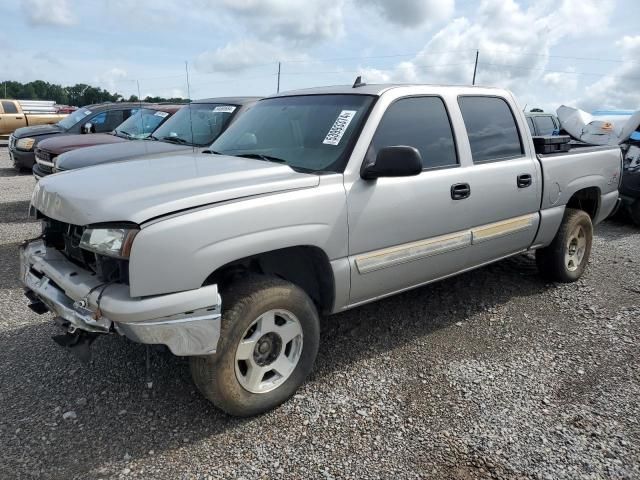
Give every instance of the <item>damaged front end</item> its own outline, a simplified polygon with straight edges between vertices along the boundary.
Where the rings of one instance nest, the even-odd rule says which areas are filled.
[[[70,226],[61,230],[57,224],[54,232],[50,230],[52,222],[45,221],[44,236],[26,242],[20,246],[20,278],[25,288],[25,294],[30,301],[29,308],[39,314],[50,311],[56,315],[55,321],[66,332],[53,338],[57,343],[68,348],[81,359],[87,362],[90,358],[90,346],[99,335],[117,333],[139,343],[165,345],[176,355],[191,356],[215,353],[220,331],[221,302],[216,285],[209,285],[198,289],[149,297],[131,297],[128,282],[128,260],[121,258],[111,258],[81,247],[82,227]]]

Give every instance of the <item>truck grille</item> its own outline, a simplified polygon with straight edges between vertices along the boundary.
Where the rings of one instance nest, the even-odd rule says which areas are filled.
[[[54,164],[55,155],[43,150],[36,148],[35,153],[36,161],[42,171],[48,173],[52,173]]]
[[[86,227],[74,225],[43,217],[44,226],[43,233],[46,248],[54,248],[60,251],[66,258],[86,270],[95,273],[100,281],[107,282],[117,282],[129,285],[129,275],[128,260],[118,259],[99,254],[80,248],[80,241]]]

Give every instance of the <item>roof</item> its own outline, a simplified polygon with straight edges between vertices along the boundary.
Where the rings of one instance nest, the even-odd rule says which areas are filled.
[[[134,108],[142,106],[148,107],[151,104],[144,102],[104,102],[106,103],[95,104],[83,106],[79,108],[86,108],[95,111],[118,109],[123,107],[127,107]]]
[[[454,88],[458,89],[462,87],[466,88],[495,89],[493,87],[462,85],[419,84],[366,84],[355,88],[351,85],[341,85],[309,88],[284,92],[272,95],[271,97],[285,96],[304,95],[335,94],[349,94],[372,95],[378,96],[391,89],[398,88],[426,86],[444,88]]]
[[[150,105],[146,105],[143,107],[152,110],[156,110],[170,113],[172,114],[176,112],[186,104],[152,104]]]
[[[203,99],[194,100],[192,103],[196,104],[211,103],[231,104],[236,105],[243,105],[255,102],[259,100],[264,97],[250,96],[244,97],[218,97]]]

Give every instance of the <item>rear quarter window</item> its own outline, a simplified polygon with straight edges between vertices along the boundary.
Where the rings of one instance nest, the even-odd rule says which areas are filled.
[[[478,162],[506,160],[521,156],[524,152],[520,136],[513,113],[507,102],[503,98],[483,96],[461,96],[458,100],[469,139],[473,161]]]

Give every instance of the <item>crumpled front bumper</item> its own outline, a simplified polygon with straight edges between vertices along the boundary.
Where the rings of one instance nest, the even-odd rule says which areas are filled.
[[[150,297],[136,298],[129,297],[129,286],[122,284],[104,284],[91,273],[74,264],[55,249],[47,249],[41,239],[26,242],[20,248],[20,277],[29,298],[37,298],[50,310],[69,323],[70,332],[80,331],[96,333],[108,333],[114,330],[136,342],[147,344],[164,344],[176,355],[187,356],[204,355],[215,353],[220,334],[221,302],[216,285],[205,286],[198,289]]]

